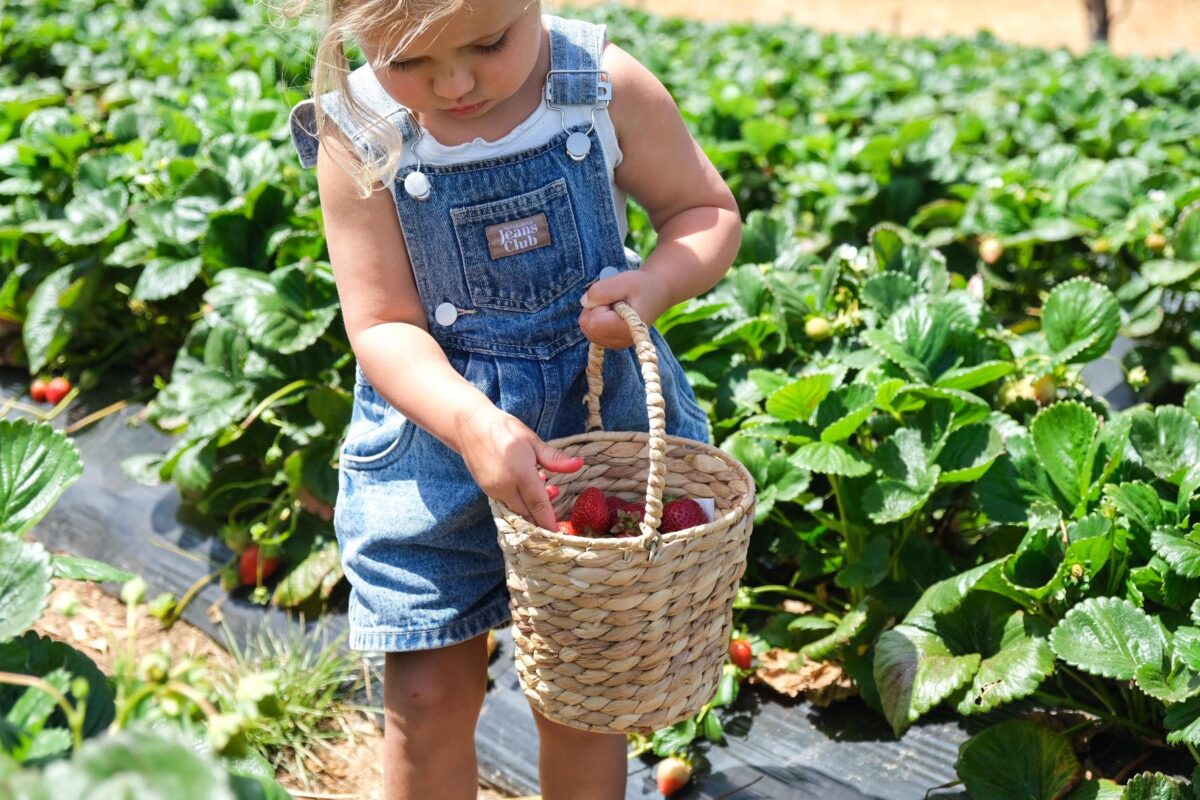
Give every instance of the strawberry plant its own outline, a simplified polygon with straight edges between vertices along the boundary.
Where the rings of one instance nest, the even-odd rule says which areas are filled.
[[[274,781],[260,754],[239,747],[236,737],[250,713],[220,715],[203,694],[204,666],[188,659],[174,662],[164,653],[151,653],[139,665],[119,658],[116,677],[108,679],[84,652],[28,630],[42,614],[54,578],[110,582],[128,581],[125,595],[130,603],[139,602],[145,587],[133,576],[94,560],[49,554],[41,545],[23,538],[83,471],[78,452],[66,437],[45,424],[0,420],[0,550],[8,567],[0,577],[0,687],[0,795],[15,800],[36,800],[65,793],[75,796],[98,796],[136,786],[139,798],[195,797],[200,798],[283,798],[289,796]],[[208,732],[209,743],[194,740],[198,719]],[[156,719],[170,724],[151,727]]]

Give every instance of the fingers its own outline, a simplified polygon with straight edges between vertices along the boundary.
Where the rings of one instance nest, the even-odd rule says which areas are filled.
[[[522,483],[518,488],[521,498],[526,510],[526,516],[541,528],[552,531],[557,529],[557,522],[544,484],[539,481]]]
[[[566,472],[575,472],[583,466],[584,462],[583,458],[578,456],[570,456],[542,441],[536,448],[536,458],[539,465],[547,470],[561,473]]]
[[[605,279],[593,282],[580,300],[584,308],[593,308],[610,305],[619,300],[628,299],[630,288],[630,280],[627,273],[621,273]]]
[[[600,308],[584,309],[579,318],[579,324],[585,335],[591,341],[603,347],[610,349],[623,349],[633,344],[632,337],[628,325],[623,318],[609,307],[605,306]]]

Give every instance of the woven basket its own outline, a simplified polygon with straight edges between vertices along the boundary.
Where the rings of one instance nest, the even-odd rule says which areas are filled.
[[[630,324],[646,389],[649,433],[599,431],[604,349],[593,344],[588,352],[588,432],[551,441],[553,446],[586,462],[579,472],[549,476],[561,490],[555,509],[557,518],[566,519],[575,498],[590,485],[628,500],[645,500],[646,513],[637,538],[587,538],[543,530],[493,499],[491,503],[505,560],[513,616],[516,665],[524,692],[537,712],[564,725],[596,732],[652,732],[693,715],[714,696],[726,656],[732,621],[732,601],[743,572],[754,515],[754,483],[748,472],[736,459],[710,445],[665,434],[665,410],[655,349],[645,325],[625,302],[613,306]],[[660,534],[663,492],[716,501],[712,522],[673,533]]]

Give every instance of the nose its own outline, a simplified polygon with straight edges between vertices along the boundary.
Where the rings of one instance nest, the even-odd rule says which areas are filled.
[[[474,88],[475,82],[472,72],[460,65],[456,66],[451,65],[441,72],[435,77],[433,91],[440,97],[450,101],[455,101],[464,97]]]

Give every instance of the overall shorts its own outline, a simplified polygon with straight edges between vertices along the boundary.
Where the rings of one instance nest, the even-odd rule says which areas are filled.
[[[444,166],[422,165],[430,190],[423,200],[407,193],[404,180],[417,166],[404,167],[390,186],[430,331],[453,367],[504,411],[516,416],[545,440],[585,432],[587,341],[578,325],[581,297],[605,268],[636,269],[640,262],[623,244],[614,210],[603,148],[594,129],[587,125],[567,128],[541,144],[512,155]],[[476,636],[511,619],[503,560],[488,502],[458,454],[404,416],[379,395],[358,368],[351,421],[340,453],[339,486],[334,522],[346,576],[351,584],[349,647],[367,651],[410,651],[444,647]],[[604,27],[547,16],[552,56],[545,103],[601,105],[609,96],[600,69]],[[605,430],[647,431],[648,422],[639,364],[632,348],[606,352],[602,412]],[[650,330],[659,355],[669,434],[707,442],[708,425],[679,364],[658,332]],[[383,91],[366,65],[350,76],[355,97],[402,130],[408,144],[419,134],[414,119]],[[305,167],[317,160],[311,99],[292,110],[292,135]],[[354,141],[360,135],[334,95],[320,98],[329,116]],[[567,138],[575,132],[586,134],[591,147],[580,161],[568,152]],[[421,382],[419,371],[403,378]]]

